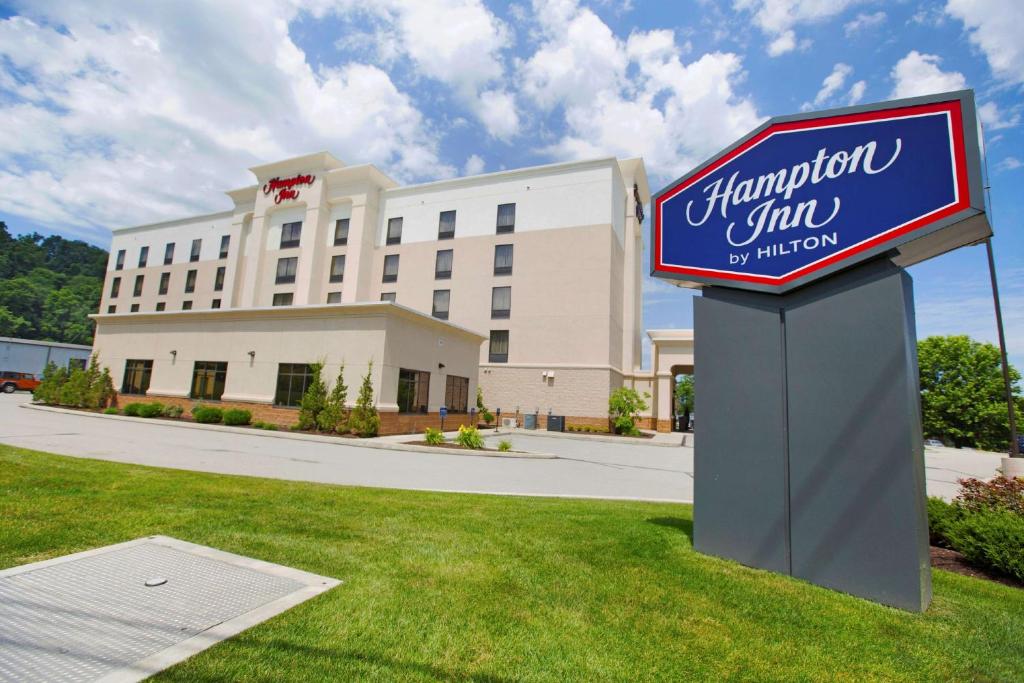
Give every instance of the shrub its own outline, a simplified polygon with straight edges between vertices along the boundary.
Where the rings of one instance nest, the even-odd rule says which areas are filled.
[[[327,399],[327,390],[322,378],[323,362],[318,361],[310,364],[311,376],[310,382],[301,400],[298,421],[299,428],[303,430],[312,430],[318,427],[318,416],[325,407]]]
[[[59,396],[59,403],[62,405],[76,407],[84,407],[89,386],[89,379],[85,370],[76,367],[70,374],[67,380],[60,389]]]
[[[633,436],[638,436],[640,432],[636,425],[636,421],[639,417],[640,412],[647,409],[648,405],[644,399],[651,396],[645,392],[643,399],[635,389],[625,387],[620,387],[612,392],[609,398],[609,415],[613,422],[616,433]]]
[[[425,431],[425,440],[427,444],[434,445],[442,445],[445,441],[442,430],[428,427]]]
[[[279,427],[275,424],[261,421],[252,422],[252,426],[261,429],[269,431],[277,431]]]
[[[485,409],[481,414],[481,418],[485,423],[489,425],[493,422],[495,418],[494,414],[489,411]]]
[[[213,424],[220,423],[223,418],[223,412],[220,408],[203,406],[193,408],[192,413],[193,417],[196,422],[207,424]]]
[[[163,411],[163,416],[173,418],[180,418],[184,411],[182,407],[178,405],[169,404],[171,405],[165,405]]]
[[[957,508],[938,497],[929,497],[927,501],[927,509],[929,529],[929,540],[932,545],[947,547],[948,543],[946,533],[950,523],[957,516]]]
[[[109,369],[100,367],[98,358],[98,354],[92,354],[85,375],[85,386],[83,392],[82,403],[83,407],[95,409],[106,407],[114,395],[114,389]]]
[[[223,423],[230,426],[249,425],[251,422],[251,412],[243,409],[230,409],[223,411]]]
[[[1002,508],[986,510],[964,511],[949,523],[945,533],[950,545],[973,563],[991,568],[1024,581],[1024,516]]]
[[[455,443],[467,448],[478,449],[484,448],[484,441],[477,428],[472,426],[460,425],[458,432],[455,438]]]
[[[512,445],[510,441],[506,440],[501,440],[498,445],[498,451],[503,452],[507,452],[511,451]]]
[[[344,381],[344,364],[342,364],[332,390],[326,401],[325,406],[317,418],[318,427],[323,431],[346,433],[348,428],[345,407],[347,399],[347,387]]]
[[[133,402],[135,403],[130,403],[125,406],[123,411],[124,415],[136,417],[140,416],[140,410],[145,404],[137,402]]]
[[[363,378],[355,408],[351,412],[349,419],[349,427],[351,432],[361,437],[374,437],[378,435],[381,423],[379,415],[374,405],[372,381],[372,359],[368,365],[367,373]]]
[[[104,414],[111,415],[115,415],[119,414],[119,410],[115,407],[112,406],[107,408],[103,411]]]
[[[61,390],[68,378],[68,374],[66,368],[56,366],[51,360],[44,369],[40,385],[33,391],[33,400],[49,405],[59,404],[60,400]]]
[[[1024,516],[1024,478],[1009,479],[1003,476],[998,476],[989,481],[970,478],[959,480],[961,490],[955,501],[958,506],[965,510],[974,511],[997,509],[1004,509],[1015,513]]]
[[[164,408],[163,404],[156,402],[139,404],[138,412],[138,416],[145,418],[154,418],[163,415]]]

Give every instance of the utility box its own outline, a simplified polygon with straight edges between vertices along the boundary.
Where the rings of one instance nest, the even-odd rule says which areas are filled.
[[[537,427],[537,418],[536,414],[524,414],[524,428],[526,429],[535,430]]]
[[[549,415],[547,421],[547,431],[561,432],[565,432],[565,416],[559,416]]]

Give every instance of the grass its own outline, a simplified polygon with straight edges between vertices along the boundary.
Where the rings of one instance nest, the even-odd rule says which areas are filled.
[[[184,472],[55,456],[0,445],[0,568],[158,533],[342,579],[343,585],[160,674],[160,680],[445,680],[510,681],[713,680],[800,681],[823,680],[1019,680],[1024,667],[1024,591],[940,571],[934,572],[934,603],[926,615],[911,614],[693,552],[691,508],[684,505],[424,493],[309,484]]]

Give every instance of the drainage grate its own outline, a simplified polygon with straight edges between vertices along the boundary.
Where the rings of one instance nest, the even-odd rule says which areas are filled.
[[[106,676],[118,680],[139,680],[336,585],[338,581],[164,537],[154,537],[0,571],[0,681],[92,681]]]

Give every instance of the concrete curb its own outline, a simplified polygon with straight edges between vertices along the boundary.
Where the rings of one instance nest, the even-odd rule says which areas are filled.
[[[19,408],[146,424],[156,424],[171,427],[223,432],[263,437],[317,442],[332,444],[340,447],[369,448],[394,451],[514,459],[558,459],[557,455],[540,452],[528,452],[502,453],[498,451],[477,451],[449,448],[416,445],[407,443],[369,439],[352,440],[322,435],[292,432],[285,430],[274,431],[245,427],[238,427],[210,424],[202,424],[188,421],[142,418],[119,415],[109,415],[87,411],[24,403]]]
[[[529,430],[519,427],[512,429],[500,428],[496,431],[490,430],[480,432],[486,438],[501,435],[517,435],[566,439],[595,442],[627,444],[673,448],[685,447],[690,440],[689,447],[692,447],[693,434],[681,434],[680,443],[658,440],[657,436],[651,439],[593,434],[569,432],[551,432],[539,429],[535,430]]]

